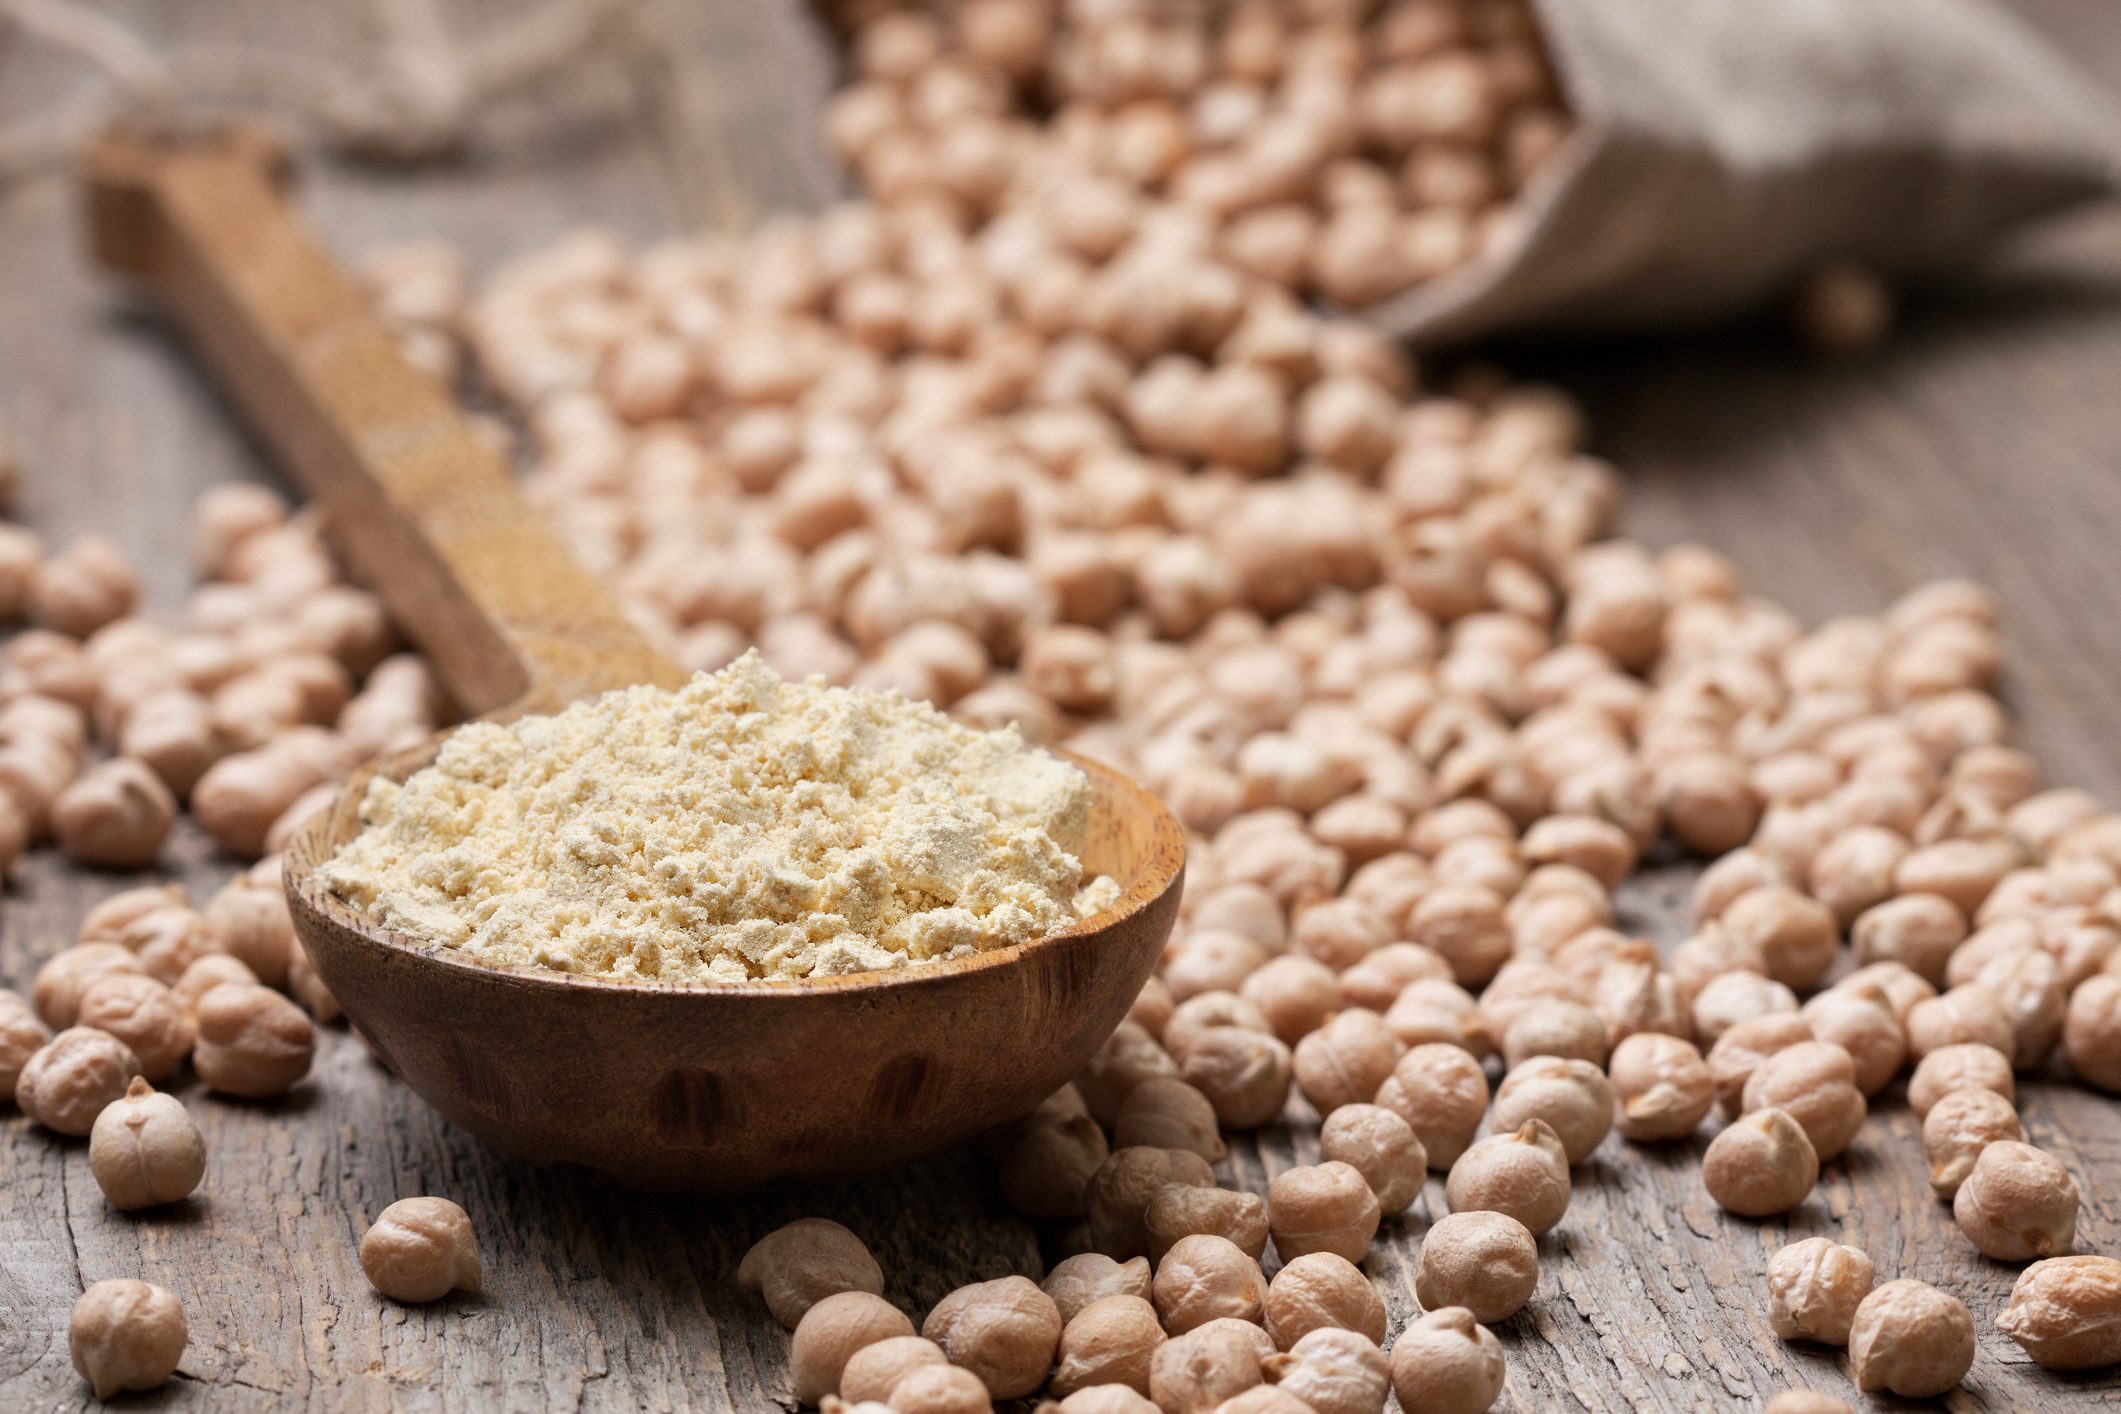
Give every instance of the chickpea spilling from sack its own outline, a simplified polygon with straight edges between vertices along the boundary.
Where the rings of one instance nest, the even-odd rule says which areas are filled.
[[[974,1410],[1043,1392],[1070,1414],[1429,1410],[1485,1410],[1508,1376],[1493,1324],[1564,1300],[1543,1261],[1586,1187],[1623,1181],[1634,1149],[1698,1152],[1702,1194],[1744,1220],[1810,1207],[1904,1073],[1934,1187],[1975,1254],[2026,1265],[1996,1325],[2042,1366],[2082,1370],[2121,1360],[2121,1261],[2074,1253],[2078,1182],[2017,1115],[2014,1078],[2060,1051],[2080,1081],[2121,1092],[2121,818],[2081,791],[2045,788],[1993,695],[2002,656],[1992,596],[1952,581],[1808,631],[1709,550],[1613,538],[1622,492],[1561,395],[1476,373],[1436,387],[1387,339],[1309,307],[1381,301],[1509,241],[1513,198],[1568,133],[1525,6],[1513,3],[1180,8],[973,0],[940,8],[851,8],[853,73],[827,124],[869,197],[738,240],[673,241],[636,254],[593,232],[524,258],[475,293],[447,248],[401,247],[370,262],[376,300],[414,358],[444,375],[474,365],[527,431],[530,494],[648,630],[692,669],[717,669],[754,644],[780,674],[890,689],[1114,763],[1154,787],[1192,833],[1182,922],[1131,1014],[1074,1083],[989,1140],[1001,1195],[1071,1253],[1046,1272],[965,1286],[913,1323],[858,1235],[815,1217],[762,1238],[736,1275],[790,1331],[793,1395],[861,1413]],[[45,841],[98,868],[152,864],[181,809],[251,870],[197,907],[178,888],[129,890],[93,911],[23,1000],[0,992],[0,1093],[55,1133],[89,1136],[92,1172],[120,1211],[182,1201],[212,1176],[211,1152],[179,1092],[194,1075],[221,1105],[266,1102],[303,1082],[332,1003],[292,934],[273,855],[354,764],[445,724],[448,705],[369,596],[340,582],[314,522],[258,488],[227,488],[199,506],[200,587],[173,628],[134,616],[135,578],[113,546],[0,528],[0,611],[29,621],[0,654],[0,857]],[[1816,1237],[1766,1256],[1758,1302],[1780,1338],[1845,1346],[1859,1387],[1918,1397],[1956,1386],[1976,1352],[1963,1302]],[[128,1279],[90,1287],[68,1330],[76,1365],[100,1394],[161,1382],[183,1356],[185,1313],[169,1290]],[[411,1198],[376,1215],[358,1261],[385,1297],[426,1302],[483,1282],[469,1216],[445,1199]],[[1613,891],[1661,841],[1703,857],[1694,935],[1665,954],[1617,929]],[[1279,1123],[1317,1137],[1318,1157],[1249,1192],[1217,1174],[1237,1136]],[[1365,1263],[1379,1243],[1410,1245],[1421,1316],[1397,1331]],[[1830,1396],[1790,1390],[1771,1409],[1846,1408]]]

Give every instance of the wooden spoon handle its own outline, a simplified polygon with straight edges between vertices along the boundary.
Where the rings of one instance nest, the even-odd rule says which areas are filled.
[[[486,713],[517,704],[543,708],[631,683],[677,684],[684,676],[627,621],[606,587],[582,568],[519,492],[500,453],[474,433],[446,386],[406,361],[358,286],[339,268],[287,199],[288,167],[278,146],[258,132],[233,128],[183,142],[113,136],[96,145],[87,161],[87,208],[94,253],[103,264],[134,279],[181,328],[253,431],[325,511],[333,543],[358,579],[378,594],[466,712]]]

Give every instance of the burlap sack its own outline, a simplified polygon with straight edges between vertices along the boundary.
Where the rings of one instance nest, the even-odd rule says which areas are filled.
[[[1521,331],[1612,332],[1708,321],[1771,299],[1825,257],[1852,256],[1889,273],[1922,274],[1964,263],[2009,227],[2116,188],[2121,124],[2105,98],[2015,20],[1985,0],[1536,0],[1555,67],[1582,128],[1522,195],[1523,236],[1510,250],[1365,311],[1373,323],[1426,344]]]

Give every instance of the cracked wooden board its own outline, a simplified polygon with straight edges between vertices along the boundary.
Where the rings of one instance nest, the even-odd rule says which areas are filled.
[[[749,1240],[788,1217],[823,1212],[861,1231],[884,1262],[892,1298],[917,1315],[957,1283],[1039,1268],[1039,1235],[1006,1213],[976,1156],[960,1155],[862,1187],[733,1204],[639,1199],[516,1167],[452,1131],[337,1030],[324,1038],[315,1079],[281,1105],[245,1107],[181,1090],[207,1134],[212,1164],[202,1194],[175,1212],[127,1219],[102,1204],[79,1141],[56,1141],[0,1111],[0,1409],[72,1409],[90,1404],[64,1353],[65,1315],[85,1279],[138,1274],[169,1284],[185,1299],[194,1339],[176,1382],[128,1406],[247,1410],[762,1409],[782,1400],[786,1337],[732,1280]],[[1512,358],[1586,393],[1604,449],[1631,472],[1629,528],[1659,544],[1691,535],[1732,552],[1757,587],[1809,615],[1871,609],[1928,574],[1961,571],[1997,581],[2006,607],[2011,692],[2034,748],[2055,776],[2121,801],[2121,763],[2108,722],[2121,690],[2121,616],[2084,609],[2121,600],[2110,544],[2121,433],[2121,221],[2103,217],[2059,235],[2046,253],[1972,295],[1916,310],[1906,335],[1879,359],[1819,365],[1759,337]],[[1783,1346],[1764,1327],[1763,1262],[1787,1236],[1825,1233],[1866,1246],[1882,1272],[1937,1281],[1974,1308],[1981,1352],[1956,1408],[2058,1411],[2121,1402],[2117,1379],[2040,1373],[1991,1327],[2016,1270],[1974,1256],[1926,1189],[1913,1116],[1891,1102],[1789,1223],[1749,1224],[1718,1212],[1698,1188],[1698,1144],[1660,1152],[1610,1147],[1586,1167],[1569,1217],[1547,1240],[1539,1294],[1504,1328],[1513,1409],[1750,1409],[1792,1382],[1848,1392],[1840,1352]],[[75,262],[68,194],[52,185],[0,198],[0,326],[38,335],[0,342],[0,415],[33,468],[19,517],[53,539],[102,528],[136,554],[158,607],[171,609],[191,578],[179,525],[200,488],[264,470],[179,354],[148,327],[115,314],[107,290]],[[396,237],[448,235],[487,265],[591,215],[637,239],[680,227],[701,201],[664,174],[675,144],[646,100],[618,131],[553,155],[409,177],[320,169],[309,197],[344,252]],[[489,1293],[412,1311],[382,1303],[360,1277],[353,1244],[382,1205],[417,1191],[449,1193],[470,1210],[487,1258]],[[2026,1126],[2086,1181],[2081,1247],[2121,1253],[2121,1128],[2110,1100],[2042,1081],[2026,1086]],[[80,873],[40,853],[0,898],[0,984],[22,986],[92,904],[136,880]],[[116,8],[197,39],[258,25],[289,44],[337,43],[321,6],[163,7],[127,0]],[[2028,0],[2029,13],[2121,81],[2121,37],[2096,0]],[[1369,1262],[1398,1326],[1412,1314],[1412,1258],[1441,1184],[1378,1243]],[[1228,1172],[1249,1189],[1317,1152],[1302,1124],[1238,1145]],[[1684,932],[1683,888],[1639,885],[1630,896],[1633,925],[1669,940]],[[202,895],[234,871],[189,831],[168,852],[169,871]],[[704,76],[743,58],[702,42],[672,62]],[[0,39],[0,110],[15,100],[25,59]]]

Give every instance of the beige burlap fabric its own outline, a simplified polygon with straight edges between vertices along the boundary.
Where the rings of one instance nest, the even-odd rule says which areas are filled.
[[[1507,252],[1366,311],[1378,325],[1428,344],[1521,331],[1611,332],[1702,322],[1772,299],[1823,258],[1853,256],[1890,273],[1932,273],[1964,264],[2011,226],[2113,190],[2121,170],[2121,121],[2102,93],[1989,0],[1536,0],[1556,67],[1583,129],[1524,194],[1522,238]]]

